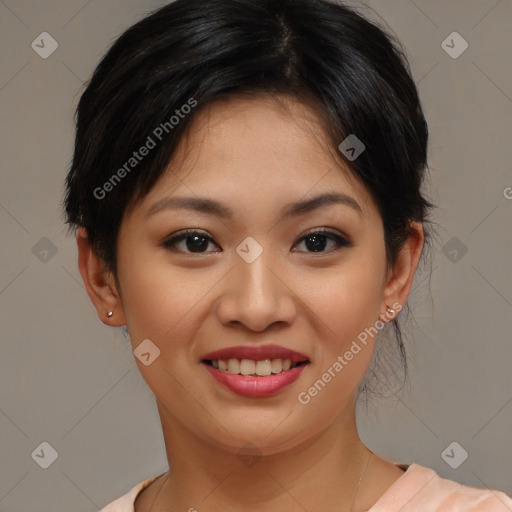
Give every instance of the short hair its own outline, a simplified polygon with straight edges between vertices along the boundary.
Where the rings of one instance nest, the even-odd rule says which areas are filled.
[[[214,101],[242,95],[287,95],[311,107],[321,121],[331,150],[366,188],[377,204],[383,223],[387,263],[392,266],[411,231],[411,220],[424,224],[425,245],[429,244],[428,210],[434,207],[421,192],[427,165],[428,128],[404,50],[396,38],[346,5],[326,0],[176,0],[156,10],[121,34],[101,60],[80,99],[76,113],[76,134],[73,158],[66,180],[65,214],[70,228],[85,227],[94,250],[116,277],[117,239],[124,212],[148,193],[169,165],[177,147],[199,112]],[[352,159],[339,150],[340,143],[352,134],[366,146],[358,158]],[[395,318],[393,324],[403,366],[406,371],[406,358],[400,328]],[[145,156],[137,160],[132,152],[146,146]]]

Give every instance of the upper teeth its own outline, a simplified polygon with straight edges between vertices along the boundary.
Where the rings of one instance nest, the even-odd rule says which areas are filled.
[[[289,359],[268,359],[255,361],[247,359],[237,359],[233,358],[228,360],[213,360],[212,363],[213,367],[222,370],[227,371],[233,374],[267,376],[273,373],[276,374],[288,370],[292,367],[296,366],[299,363],[294,363]]]

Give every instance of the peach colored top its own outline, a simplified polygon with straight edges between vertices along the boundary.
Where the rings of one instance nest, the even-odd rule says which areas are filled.
[[[512,512],[512,498],[500,491],[470,487],[439,477],[435,471],[415,463],[408,466],[404,464],[395,464],[401,469],[405,470],[404,474],[393,484],[367,512],[508,512]],[[100,512],[134,512],[134,502],[138,494],[153,481],[162,475],[158,475],[142,482],[133,487],[128,493],[103,508]]]

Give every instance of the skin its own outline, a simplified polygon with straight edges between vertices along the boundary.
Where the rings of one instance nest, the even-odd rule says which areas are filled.
[[[183,138],[173,162],[151,191],[124,215],[118,238],[118,283],[92,250],[84,229],[77,231],[80,273],[101,321],[110,326],[128,325],[133,350],[146,338],[160,348],[160,355],[148,367],[134,358],[143,377],[154,394],[162,426],[170,472],[155,481],[136,498],[136,511],[167,510],[240,511],[240,507],[253,512],[350,510],[353,493],[366,466],[370,462],[356,496],[353,511],[368,510],[403,473],[397,466],[371,452],[360,439],[356,428],[355,395],[369,365],[377,338],[369,338],[366,346],[307,404],[299,403],[297,393],[308,390],[364,330],[380,319],[390,320],[386,307],[407,302],[423,245],[422,224],[413,223],[413,231],[392,269],[386,263],[382,221],[371,195],[330,152],[314,112],[294,99],[281,98],[281,104],[265,96],[224,100],[199,113],[187,138]],[[296,382],[271,398],[244,398],[217,384],[199,362],[206,353],[226,346],[276,343],[306,354],[311,361]],[[148,217],[149,208],[164,197],[198,196],[216,199],[235,211],[232,220],[188,210],[165,209]],[[301,216],[283,220],[280,211],[285,205],[326,192],[348,193],[360,206],[361,212],[343,204],[325,206]],[[177,243],[174,251],[161,245],[171,234],[193,227],[212,239],[204,252],[187,252],[186,240]],[[345,248],[327,238],[323,252],[315,252],[303,237],[323,227],[350,239],[354,245]],[[264,249],[254,262],[248,263],[234,250],[249,235]],[[260,458],[248,468],[237,455],[248,441],[257,447]]]

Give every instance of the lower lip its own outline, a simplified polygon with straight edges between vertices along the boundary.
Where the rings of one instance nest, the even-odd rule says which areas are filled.
[[[239,395],[251,397],[265,397],[274,395],[288,387],[297,380],[307,364],[301,365],[289,370],[280,373],[262,377],[258,376],[235,375],[227,371],[217,369],[205,362],[200,363],[206,368],[217,381]]]

